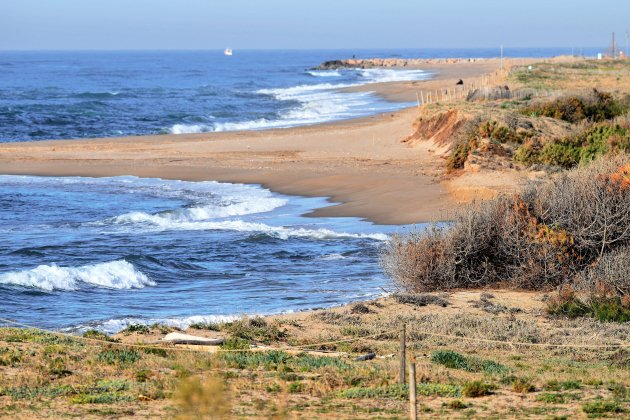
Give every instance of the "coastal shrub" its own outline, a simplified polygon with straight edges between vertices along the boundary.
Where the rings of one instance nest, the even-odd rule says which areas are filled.
[[[90,329],[83,334],[83,337],[88,339],[104,341],[111,342],[118,342],[121,340],[119,340],[112,338],[108,335],[96,330],[92,329]]]
[[[446,167],[448,172],[452,172],[456,170],[463,169],[470,154],[476,150],[480,149],[480,145],[485,145],[483,149],[498,154],[504,154],[506,153],[502,147],[496,145],[509,143],[514,144],[522,144],[529,136],[515,131],[495,120],[481,119],[477,119],[470,122],[467,129],[463,130],[464,135],[455,141],[446,162]]]
[[[522,144],[515,152],[512,158],[517,162],[530,166],[537,163],[541,162],[540,154],[543,147],[542,143],[537,139],[530,139]]]
[[[557,139],[546,143],[540,150],[538,154],[534,155],[533,151],[529,157],[530,161],[538,160],[536,162],[568,168],[587,163],[599,157],[609,153],[630,152],[630,133],[627,128],[618,124],[606,123],[593,125],[574,135],[561,139]],[[522,151],[519,156],[522,160],[527,152]]]
[[[131,324],[121,331],[120,332],[125,335],[129,335],[134,333],[141,334],[149,334],[150,330],[149,326],[142,324]]]
[[[630,246],[624,246],[609,253],[605,254],[593,265],[589,267],[578,275],[575,282],[575,286],[578,291],[584,294],[593,295],[597,294],[598,290],[609,295],[625,297],[626,296],[630,297]]]
[[[611,296],[604,292],[594,292],[585,296],[577,295],[571,286],[565,285],[547,300],[547,312],[552,315],[563,316],[570,318],[587,317],[592,317],[603,322],[630,322],[630,301],[627,297]]]
[[[449,305],[449,301],[443,297],[434,294],[420,293],[396,293],[392,296],[398,303],[411,305],[421,307],[430,305],[434,305],[443,307],[447,307]]]
[[[527,115],[548,117],[573,123],[588,119],[595,122],[605,121],[621,115],[627,112],[630,108],[630,97],[627,95],[621,98],[616,99],[609,93],[601,92],[594,89],[591,95],[583,96],[570,96],[556,99],[551,101],[533,104],[522,109],[522,113]]]
[[[459,169],[463,169],[470,152],[474,147],[468,142],[460,143],[455,145],[451,151],[447,159],[446,166],[448,171],[451,172]]]
[[[528,380],[527,379],[517,378],[512,383],[512,389],[514,392],[521,393],[529,393],[534,392],[536,391],[536,387]]]
[[[492,391],[496,389],[496,385],[483,382],[483,381],[478,380],[476,381],[467,382],[462,389],[462,395],[471,398],[475,398],[492,394]]]
[[[412,293],[485,286],[490,284],[507,283],[517,288],[549,290],[575,278],[578,274],[607,254],[630,244],[630,155],[620,154],[608,160],[599,160],[587,166],[560,174],[548,182],[531,184],[520,193],[468,205],[458,212],[448,227],[431,226],[423,232],[415,231],[405,235],[395,235],[383,249],[382,264],[385,271],[399,288]],[[618,257],[617,264],[622,264],[622,257]]]
[[[276,341],[283,341],[288,337],[288,333],[286,329],[281,329],[277,322],[269,323],[260,317],[256,317],[252,318],[246,318],[223,324],[221,330],[230,333],[232,337],[250,341],[258,341],[267,344]]]

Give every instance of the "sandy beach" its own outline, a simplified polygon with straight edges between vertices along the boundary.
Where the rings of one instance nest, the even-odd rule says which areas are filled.
[[[212,180],[228,182],[260,184],[276,192],[296,195],[329,197],[333,205],[314,211],[313,216],[352,216],[364,218],[383,224],[406,224],[445,219],[448,211],[456,204],[457,192],[442,182],[443,166],[439,151],[431,142],[417,142],[412,145],[402,142],[413,130],[413,123],[419,112],[415,106],[401,111],[364,118],[311,126],[263,131],[143,136],[136,137],[7,143],[0,145],[0,173],[51,176],[106,176],[129,175],[187,180]],[[348,89],[374,92],[392,101],[416,102],[417,92],[452,87],[460,78],[471,84],[483,75],[495,75],[500,61],[493,59],[471,62],[439,63],[422,65],[424,69],[435,74],[431,80],[425,81],[372,84]]]

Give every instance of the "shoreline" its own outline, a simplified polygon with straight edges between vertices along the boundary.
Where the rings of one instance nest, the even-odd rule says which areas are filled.
[[[312,211],[309,216],[336,217],[356,217],[387,225],[410,224],[441,220],[458,203],[452,192],[440,180],[443,170],[437,147],[429,142],[420,142],[410,146],[401,141],[411,134],[419,111],[412,107],[373,116],[298,127],[256,131],[140,136],[133,137],[5,143],[0,145],[0,173],[10,175],[75,176],[110,176],[129,175],[194,181],[205,180],[259,185],[282,194],[310,197],[326,197],[332,205]],[[437,73],[434,78],[422,81],[377,83],[343,89],[343,91],[370,91],[392,102],[415,102],[418,89],[439,89],[451,86],[459,79],[474,80],[497,68],[497,58],[474,62],[435,64],[426,68]]]

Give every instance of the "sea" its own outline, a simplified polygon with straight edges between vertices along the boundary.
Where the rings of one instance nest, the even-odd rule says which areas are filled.
[[[0,163],[0,317],[35,326],[79,333],[91,328],[112,334],[131,324],[164,324],[184,328],[194,323],[225,321],[247,315],[263,315],[329,307],[381,296],[395,289],[378,264],[382,250],[391,236],[424,226],[382,226],[357,218],[312,218],[307,213],[329,204],[326,197],[314,198],[281,195],[256,185],[152,179],[124,176],[106,178],[5,176]],[[175,134],[292,127],[366,116],[408,107],[410,103],[390,102],[370,92],[346,93],[339,88],[389,81],[426,80],[434,75],[421,70],[368,69],[312,71],[322,61],[354,57],[482,58],[499,56],[499,49],[417,50],[234,51],[234,56],[225,56],[222,51],[56,51],[0,52],[0,143],[158,134]],[[544,49],[505,49],[505,56],[545,57],[570,53],[570,48]]]

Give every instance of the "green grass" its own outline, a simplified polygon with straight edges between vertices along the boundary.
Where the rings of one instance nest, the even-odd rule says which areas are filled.
[[[592,298],[590,302],[584,302],[574,297],[572,297],[561,302],[552,302],[547,308],[547,312],[552,315],[565,316],[569,318],[590,317],[594,318],[602,322],[617,322],[624,323],[630,321],[630,308],[624,307],[619,297]]]
[[[407,385],[395,384],[387,386],[374,388],[360,387],[356,387],[340,391],[338,395],[342,398],[374,398],[393,399],[406,400],[409,395],[409,389]],[[457,398],[462,396],[462,391],[461,387],[447,384],[431,383],[419,383],[417,386],[417,395],[425,396],[453,397]]]
[[[93,329],[90,329],[83,334],[83,337],[86,338],[96,340],[111,342],[118,342],[121,340],[117,340],[110,337],[108,335]]]
[[[94,395],[88,394],[79,394],[71,398],[70,402],[74,404],[109,404],[119,402],[127,402],[136,400],[131,396],[115,392],[108,392],[106,393],[98,394]]]
[[[589,415],[598,415],[612,413],[620,413],[624,412],[623,408],[620,404],[615,401],[611,400],[599,400],[593,402],[582,404],[582,410]]]
[[[127,335],[135,333],[138,334],[149,334],[151,330],[149,326],[142,324],[131,324],[120,332],[126,335]]]
[[[566,381],[561,382],[553,380],[546,383],[544,387],[545,390],[550,391],[573,390],[577,390],[582,388],[581,382],[576,380]]]
[[[49,385],[37,387],[24,386],[9,388],[0,388],[0,396],[8,396],[14,399],[38,399],[43,397],[48,398],[54,398],[71,395],[75,393],[75,389],[71,386],[67,385]]]
[[[542,402],[549,404],[564,404],[566,401],[565,394],[559,393],[542,393],[536,397],[536,400]]]
[[[83,347],[83,344],[77,340],[70,337],[65,337],[44,332],[32,329],[12,328],[5,328],[3,331],[5,335],[3,335],[3,341],[11,343],[15,343],[22,342],[26,343],[51,344],[55,344],[71,346],[78,348]]]
[[[4,347],[6,348],[0,348],[0,366],[16,366],[22,361],[24,356],[22,352],[17,348]]]
[[[239,352],[221,353],[220,358],[230,367],[240,369],[284,370],[289,369],[293,371],[308,372],[328,367],[344,371],[350,370],[354,367],[347,362],[341,359],[333,357],[318,357],[303,353],[293,356],[281,351],[253,352],[247,351]]]
[[[132,364],[138,361],[141,357],[140,353],[134,350],[122,349],[107,349],[99,352],[96,356],[97,361],[111,365],[116,364]]]
[[[239,320],[223,324],[221,324],[221,330],[229,333],[232,337],[239,338],[244,340],[261,342],[265,344],[269,344],[273,342],[284,341],[289,337],[286,329],[281,329],[277,323],[270,323],[259,317],[251,318]]]
[[[431,360],[434,363],[440,364],[448,368],[464,370],[470,372],[482,372],[490,374],[504,374],[510,371],[508,367],[491,360],[480,359],[476,357],[466,356],[460,353],[450,350],[440,350],[432,353]]]

